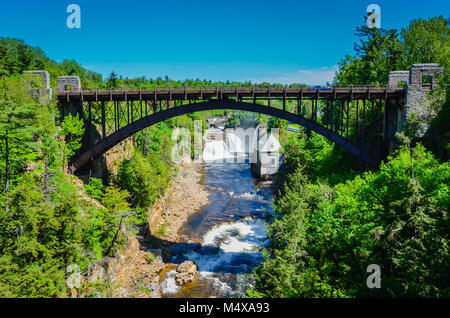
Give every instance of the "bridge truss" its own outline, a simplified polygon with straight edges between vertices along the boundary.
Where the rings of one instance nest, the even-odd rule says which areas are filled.
[[[138,131],[163,120],[191,112],[214,109],[236,109],[256,112],[278,117],[300,125],[318,133],[346,149],[370,166],[376,166],[385,155],[386,144],[393,135],[392,131],[397,130],[397,118],[398,108],[402,106],[405,95],[405,89],[379,86],[352,86],[348,87],[276,88],[248,87],[157,88],[146,90],[104,90],[58,91],[58,99],[64,114],[77,112],[81,114],[85,120],[87,134],[85,140],[86,151],[73,161],[71,168],[74,171],[102,155],[107,150]]]

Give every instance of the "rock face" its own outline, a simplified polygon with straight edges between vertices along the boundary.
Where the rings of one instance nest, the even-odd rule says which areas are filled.
[[[192,282],[196,277],[197,273],[197,265],[192,261],[186,261],[178,265],[177,269],[177,273],[175,277],[176,283],[178,285],[182,285],[188,282]]]

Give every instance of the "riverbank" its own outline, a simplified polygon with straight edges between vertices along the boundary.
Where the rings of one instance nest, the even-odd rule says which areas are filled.
[[[179,230],[187,221],[191,216],[197,213],[205,206],[209,203],[209,193],[203,183],[203,170],[204,166],[201,164],[185,164],[179,166],[177,175],[174,178],[170,187],[166,192],[153,207],[148,218],[149,230],[152,236],[158,238],[164,245],[172,243],[184,243],[188,240],[186,236],[179,234]]]

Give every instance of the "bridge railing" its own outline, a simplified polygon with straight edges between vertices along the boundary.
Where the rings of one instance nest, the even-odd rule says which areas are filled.
[[[105,91],[112,91],[116,92],[127,91],[158,91],[163,90],[182,91],[186,90],[190,91],[195,90],[230,90],[234,91],[238,90],[243,92],[247,91],[251,92],[253,90],[296,90],[300,89],[311,90],[330,90],[337,89],[341,90],[348,89],[348,90],[355,89],[384,89],[389,87],[385,85],[362,85],[340,86],[309,85],[283,85],[252,85],[246,86],[224,85],[216,86],[218,85],[210,85],[202,86],[198,85],[186,86],[163,86],[141,87],[110,87],[88,88],[82,88],[82,90],[86,92]],[[72,90],[59,90],[59,92],[69,92]]]

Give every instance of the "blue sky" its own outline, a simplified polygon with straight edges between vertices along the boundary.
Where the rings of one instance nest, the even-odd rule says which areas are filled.
[[[299,82],[310,84],[322,84],[331,80],[340,58],[353,53],[355,27],[363,25],[367,6],[373,2],[381,6],[381,27],[402,29],[412,18],[426,18],[438,15],[450,16],[450,0],[348,0],[344,1],[330,0],[315,1],[289,0],[266,1],[242,0],[163,0],[155,1],[129,0],[125,1],[109,0],[81,0],[3,1],[0,13],[0,36],[22,38],[28,44],[41,47],[50,58],[60,61],[66,58],[75,59],[85,67],[106,76],[113,71],[125,77],[145,76],[150,77],[167,76],[177,80],[196,78],[216,80],[263,81],[288,83]],[[73,2],[81,7],[81,29],[69,29],[66,25],[66,7]]]

